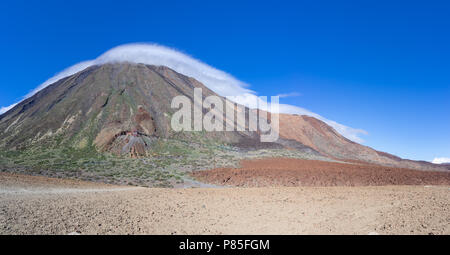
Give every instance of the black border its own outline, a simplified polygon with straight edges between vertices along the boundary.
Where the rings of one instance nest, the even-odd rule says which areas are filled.
[[[362,254],[369,252],[382,254],[394,252],[417,252],[423,249],[428,253],[434,250],[441,252],[447,250],[450,243],[450,236],[340,236],[331,235],[327,236],[301,236],[285,235],[281,236],[269,235],[227,235],[215,236],[211,235],[141,236],[81,236],[0,236],[0,245],[3,251],[9,250],[14,252],[29,251],[61,254],[68,252],[75,252],[80,254],[91,253],[120,252],[126,254],[134,253],[141,254],[196,254],[200,255],[205,254],[262,254],[302,254],[340,252]],[[211,242],[223,244],[224,240],[269,240],[270,244],[269,249],[257,250],[248,249],[244,250],[225,250],[221,247],[216,247],[209,253],[204,250],[179,250],[179,243],[187,239],[191,241]]]

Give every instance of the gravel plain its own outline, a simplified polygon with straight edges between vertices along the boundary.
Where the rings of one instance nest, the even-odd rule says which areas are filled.
[[[170,234],[363,234],[450,234],[450,186],[377,186],[351,187],[275,187],[253,188],[191,188],[187,189],[145,188],[129,186],[117,186],[63,179],[0,173],[0,234]]]

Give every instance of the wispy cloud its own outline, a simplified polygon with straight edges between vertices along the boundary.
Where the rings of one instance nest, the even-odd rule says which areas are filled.
[[[17,103],[15,103],[9,106],[3,107],[0,108],[0,115],[8,111],[16,106],[19,102]]]
[[[63,78],[67,77],[85,69],[95,64],[94,61],[90,60],[92,61],[84,61],[76,64],[70,67],[65,69],[54,76],[47,80],[36,88],[26,95],[25,94],[24,99],[31,97],[38,92],[48,86],[54,83]]]
[[[437,164],[450,163],[450,158],[445,157],[442,157],[438,158],[434,158],[432,162],[432,163]]]
[[[303,95],[297,92],[292,92],[290,93],[280,94],[276,95],[280,98],[295,97],[297,97]]]
[[[235,102],[242,104],[249,102],[252,98],[257,97],[256,93],[248,88],[248,84],[237,79],[231,75],[208,65],[192,57],[173,49],[164,46],[153,44],[128,44],[116,47],[106,52],[94,60],[83,61],[64,70],[44,82],[31,92],[26,95],[23,99],[29,98],[47,86],[65,77],[69,76],[85,69],[90,66],[118,62],[125,62],[140,63],[152,65],[166,66],[178,72],[196,79],[221,96],[233,96]],[[360,136],[368,133],[364,130],[352,128],[328,119],[303,108],[291,105],[280,104],[280,112],[294,114],[303,114],[318,118],[331,126],[344,136],[351,140],[358,142],[363,142]],[[4,113],[19,103],[0,108],[0,114]],[[294,92],[292,93],[277,95],[281,97],[286,97],[299,96],[299,93]]]

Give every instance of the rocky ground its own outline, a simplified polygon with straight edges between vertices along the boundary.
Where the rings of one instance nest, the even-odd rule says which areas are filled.
[[[242,160],[240,168],[221,168],[205,171],[198,171],[193,173],[194,177],[203,181],[220,185],[247,187],[290,186],[369,186],[392,185],[450,185],[450,171],[424,171],[390,167],[361,163],[328,162],[324,161],[289,158],[268,158],[264,159]]]
[[[128,186],[116,186],[70,180],[0,173],[0,234],[200,234],[373,234],[450,234],[450,186],[378,186],[356,187],[276,187],[254,188],[202,188],[180,189],[148,188]]]

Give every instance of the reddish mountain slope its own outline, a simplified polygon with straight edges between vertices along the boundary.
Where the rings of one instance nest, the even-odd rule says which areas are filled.
[[[337,159],[341,159],[359,161],[390,166],[418,169],[437,170],[445,170],[445,168],[428,162],[406,160],[384,152],[380,152],[366,146],[354,142],[344,137],[331,127],[322,121],[309,116],[301,115],[280,114],[280,137],[287,139],[294,140],[308,146],[326,156]]]

